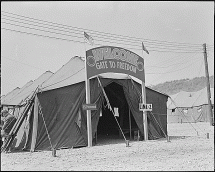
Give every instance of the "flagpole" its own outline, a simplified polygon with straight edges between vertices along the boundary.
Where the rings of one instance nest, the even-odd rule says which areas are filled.
[[[148,139],[148,130],[147,115],[147,111],[143,110],[143,119],[144,133],[144,140],[147,141]],[[146,104],[146,98],[145,85],[145,81],[143,82],[142,80],[142,103],[145,104]],[[143,69],[144,73],[144,80],[145,78],[145,70],[143,67],[144,71]],[[143,56],[143,48],[142,50],[142,58]]]
[[[87,79],[87,65],[86,67],[87,63],[86,48],[85,42],[84,40],[85,56],[85,79],[86,95],[86,104],[90,104],[90,88],[89,79]],[[88,143],[88,147],[92,147],[92,131],[91,116],[91,110],[86,110],[87,116],[87,129]]]

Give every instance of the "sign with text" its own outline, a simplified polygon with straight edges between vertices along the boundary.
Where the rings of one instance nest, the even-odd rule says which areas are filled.
[[[96,104],[83,104],[82,106],[83,110],[97,110]]]
[[[140,103],[139,106],[139,110],[142,111],[152,111],[152,104],[146,104]]]
[[[135,53],[130,51],[123,48],[110,46],[104,46],[100,47],[97,47],[86,51],[86,61],[87,75],[87,79],[102,73],[106,73],[110,72],[115,73],[121,73],[128,74],[137,78],[144,82],[145,82],[144,65],[144,59],[140,56]]]

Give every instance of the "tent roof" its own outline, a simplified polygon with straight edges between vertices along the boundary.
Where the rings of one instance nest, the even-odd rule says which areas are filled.
[[[45,91],[63,87],[77,83],[84,81],[85,81],[85,75],[86,71],[85,70],[85,66],[84,59],[80,57],[76,56],[72,58],[71,58],[69,62],[68,62],[64,65],[55,73],[46,81],[43,83],[41,87],[42,91]],[[126,74],[110,73],[103,73],[105,74],[101,74],[98,76],[105,78],[125,79],[128,79],[130,77],[136,81],[137,81],[135,78]]]
[[[198,91],[194,92],[188,92],[182,91],[176,94],[169,96],[172,98],[170,99],[169,97],[167,104],[168,109],[173,109],[179,107],[191,107],[198,106],[206,104],[208,104],[207,95],[207,89],[206,87]],[[211,88],[211,99],[213,105],[214,103],[214,88]]]
[[[64,65],[47,80],[42,84],[41,89],[42,91],[46,91],[55,89],[67,86],[81,82],[85,81],[85,73],[86,73],[85,69],[85,65],[84,58],[78,56],[74,56],[76,57],[73,57]],[[132,79],[138,83],[142,84],[141,83],[141,81],[132,76],[130,76],[126,74],[118,73],[102,73],[104,74],[99,74],[99,77],[105,78],[122,79]],[[157,91],[155,92],[157,92],[164,95],[169,96],[165,94]]]
[[[3,102],[2,104],[5,105],[18,105],[29,97],[30,97],[31,93],[32,95],[33,93],[38,86],[40,85],[52,75],[54,74],[50,71],[47,71],[44,73],[36,79],[34,81],[30,81],[23,86],[19,91],[8,100]]]
[[[41,90],[44,91],[50,90],[66,86],[81,82],[85,80],[85,67],[84,60],[80,57],[76,56],[72,58],[56,72],[46,81],[41,85]]]

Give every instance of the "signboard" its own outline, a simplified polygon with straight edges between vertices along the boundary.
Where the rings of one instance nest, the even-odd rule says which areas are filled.
[[[146,104],[140,103],[139,106],[139,110],[142,111],[152,111],[152,104]]]
[[[144,59],[140,56],[135,53],[130,51],[123,48],[110,46],[100,46],[102,47],[97,47],[86,51],[86,61],[87,79],[102,73],[112,72],[113,73],[121,73],[128,74],[135,77],[139,79],[145,83],[144,64]]]
[[[83,110],[97,110],[96,104],[83,104],[82,107]]]

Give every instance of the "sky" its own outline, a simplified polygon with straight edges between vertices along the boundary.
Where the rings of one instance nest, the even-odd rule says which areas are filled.
[[[31,80],[34,80],[47,71],[56,72],[74,56],[80,56],[85,57],[85,50],[104,45],[122,47],[134,52],[144,58],[145,76],[146,80],[144,85],[149,86],[154,85],[168,81],[205,76],[203,45],[206,42],[207,51],[209,75],[214,75],[214,1],[107,1],[1,1],[1,95],[5,95],[17,87],[22,87]],[[94,45],[90,45],[84,42],[83,33],[85,30],[94,40]],[[142,50],[142,41],[149,52],[149,54]]]

